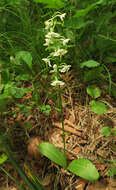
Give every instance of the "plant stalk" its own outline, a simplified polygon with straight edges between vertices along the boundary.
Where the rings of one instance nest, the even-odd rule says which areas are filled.
[[[66,146],[65,137],[64,124],[64,119],[63,112],[62,99],[62,90],[59,84],[58,94],[59,98],[59,103],[61,116],[62,128],[62,132],[63,132],[62,136],[63,140],[64,150],[65,158],[66,156]]]

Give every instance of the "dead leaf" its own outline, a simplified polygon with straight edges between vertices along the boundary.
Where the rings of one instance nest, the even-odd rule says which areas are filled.
[[[23,116],[23,114],[18,113],[16,120],[17,121],[18,121],[22,120]]]
[[[42,154],[39,152],[38,147],[41,142],[42,144],[42,139],[41,141],[40,137],[33,137],[29,139],[27,148],[28,152],[28,154],[36,159],[40,159],[38,158],[42,157]]]
[[[63,148],[63,144],[62,131],[58,129],[54,129],[56,130],[53,130],[51,134],[49,134],[49,138],[48,136],[49,139],[49,142],[53,144],[58,148]]]
[[[81,179],[79,179],[76,184],[75,186],[75,190],[84,190],[85,186],[87,182],[85,180]]]

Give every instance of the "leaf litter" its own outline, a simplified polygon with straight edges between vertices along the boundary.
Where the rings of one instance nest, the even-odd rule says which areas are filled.
[[[116,105],[111,97],[100,98],[100,101],[105,103],[107,106],[107,112],[103,115],[98,115],[92,112],[89,105],[89,98],[87,94],[85,94],[85,88],[82,84],[80,88],[72,87],[76,85],[74,81],[71,76],[71,81],[69,81],[69,85],[63,90],[63,96],[62,101],[68,104],[63,104],[64,114],[64,119],[66,138],[66,147],[68,160],[71,160],[79,158],[86,158],[92,161],[95,165],[99,172],[101,176],[102,181],[90,183],[62,169],[59,174],[57,185],[57,190],[61,189],[80,190],[90,190],[94,188],[96,190],[102,188],[102,190],[111,190],[116,188],[114,181],[108,177],[108,171],[109,165],[114,162],[107,162],[107,160],[116,160],[116,153],[114,148],[116,143],[116,139],[115,136],[104,137],[101,133],[101,128],[104,126],[108,126],[114,129],[116,125]],[[47,116],[36,109],[31,111],[27,118],[24,114],[19,114],[16,107],[15,109],[18,114],[16,119],[11,117],[6,119],[10,125],[13,131],[11,134],[13,142],[12,141],[11,147],[19,161],[23,165],[26,163],[34,172],[39,178],[41,182],[45,185],[46,189],[51,190],[53,186],[52,186],[55,180],[55,176],[60,168],[56,165],[52,163],[45,158],[40,156],[36,147],[38,146],[40,142],[50,142],[54,145],[61,150],[63,150],[62,133],[62,127],[60,119],[60,116],[56,110],[52,108],[52,112]],[[27,131],[29,135],[27,138],[24,128],[27,122],[31,122],[31,127]],[[45,99],[46,103],[54,107],[54,102],[50,99]],[[23,149],[24,147],[23,153],[19,155],[21,151],[22,144],[24,144]],[[27,94],[26,97],[23,97],[23,102],[28,100]],[[1,179],[4,178],[4,174],[2,174]],[[12,184],[9,178],[9,185]],[[31,100],[31,97],[29,93],[29,100]],[[4,184],[3,179],[1,184]],[[107,183],[105,182],[107,179]]]

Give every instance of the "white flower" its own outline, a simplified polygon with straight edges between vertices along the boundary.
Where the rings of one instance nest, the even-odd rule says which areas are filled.
[[[47,46],[49,46],[51,43],[52,45],[52,43],[51,39],[45,39],[46,42],[42,45]]]
[[[50,84],[53,86],[57,86],[58,85],[63,86],[65,83],[61,81],[57,80],[54,81]]]
[[[63,21],[66,15],[66,13],[62,13],[64,14],[56,15],[60,17],[61,21]]]
[[[55,63],[53,66],[53,70],[50,71],[50,73],[57,73],[57,65]]]
[[[61,39],[64,46],[71,40],[69,39]]]
[[[59,38],[60,36],[60,34],[54,32],[50,32],[46,35],[44,36],[49,39],[52,38]]]
[[[51,53],[51,56],[62,56],[67,53],[67,50],[63,49],[59,49],[56,51]]]
[[[69,71],[69,70],[71,66],[72,65],[64,65],[66,64],[62,65],[62,68],[58,70],[62,73],[66,73],[65,72]]]
[[[42,59],[47,65],[48,63],[49,67],[51,67],[50,60],[48,58],[44,58]]]
[[[51,20],[51,22],[47,20],[46,22],[45,20],[45,29],[48,29],[53,26],[53,22]]]

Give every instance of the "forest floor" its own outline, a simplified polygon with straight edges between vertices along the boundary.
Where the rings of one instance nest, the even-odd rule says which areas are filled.
[[[116,136],[104,137],[101,133],[101,128],[104,126],[109,126],[112,131],[116,124],[116,103],[115,99],[102,90],[102,95],[99,99],[100,101],[105,103],[107,107],[107,110],[105,114],[101,115],[96,114],[91,111],[89,104],[90,98],[87,94],[85,90],[85,86],[79,82],[77,78],[70,74],[68,78],[68,84],[64,87],[63,92],[62,101],[67,103],[63,105],[64,113],[64,120],[66,136],[66,146],[67,156],[69,161],[79,158],[86,158],[92,161],[100,173],[100,177],[99,181],[95,182],[88,182],[61,168],[55,164],[50,161],[39,153],[37,147],[40,143],[45,141],[50,142],[54,145],[61,150],[63,150],[62,131],[62,125],[60,119],[60,114],[54,109],[52,109],[51,114],[47,115],[37,110],[31,110],[29,115],[26,117],[24,114],[18,113],[18,108],[13,106],[8,108],[17,111],[17,117],[15,118],[11,116],[6,116],[2,118],[0,124],[4,129],[11,128],[11,148],[13,153],[15,157],[19,162],[23,168],[26,174],[28,175],[28,167],[37,175],[41,182],[44,186],[46,190],[53,190],[53,185],[55,181],[56,186],[56,190],[101,190],[112,190],[116,189],[116,183],[115,178],[109,177],[108,172],[110,168],[115,168],[115,164],[114,159],[116,162]],[[0,170],[0,190],[17,190],[15,183],[6,175]],[[5,169],[14,176],[15,179],[22,182],[22,179],[20,179],[18,174],[9,161],[4,164]],[[32,93],[29,93],[20,100],[22,103],[26,101],[32,101]],[[55,106],[53,100],[46,98],[44,102],[52,107]],[[32,123],[31,127],[25,130],[26,123]],[[116,173],[116,169],[112,169],[114,173],[114,176]],[[111,162],[107,161],[111,160]]]

